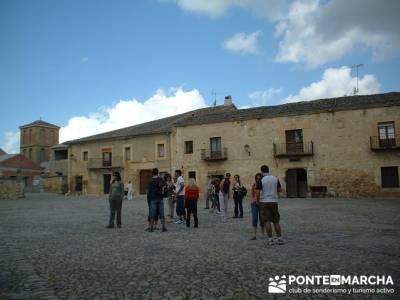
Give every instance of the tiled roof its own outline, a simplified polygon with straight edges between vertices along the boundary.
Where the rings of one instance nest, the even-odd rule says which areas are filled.
[[[19,128],[22,128],[36,126],[44,126],[48,127],[61,128],[58,126],[41,120],[37,120],[33,122],[25,125],[20,126]]]
[[[64,142],[66,145],[98,140],[130,137],[137,136],[156,134],[169,133],[172,129],[175,123],[182,119],[190,117],[203,117],[211,114],[224,112],[228,112],[237,111],[236,107],[232,105],[233,106],[222,106],[208,107],[173,116],[128,127],[112,131],[91,136],[82,138],[75,140]]]
[[[14,157],[18,155],[19,154],[3,154],[5,155],[0,155],[0,163]]]
[[[223,106],[211,107],[200,109],[186,113],[169,117],[133,126],[66,142],[63,144],[73,144],[104,139],[114,139],[145,135],[164,133],[169,133],[174,126],[184,126],[215,123],[263,118],[272,118],[277,117],[331,112],[343,110],[362,109],[391,106],[400,106],[400,92],[393,92],[391,93],[357,96],[350,96],[284,104],[273,106],[267,106],[244,109],[238,109],[234,106]]]
[[[266,106],[246,109],[242,109],[228,113],[224,112],[207,115],[200,118],[193,117],[180,120],[176,122],[175,126],[183,126],[204,124],[254,119],[261,118],[272,118],[277,117],[298,115],[311,114],[344,110],[363,109],[379,107],[394,106],[400,106],[400,93],[396,92],[391,93],[359,96],[352,96],[336,98],[324,99],[291,103],[273,106]]]

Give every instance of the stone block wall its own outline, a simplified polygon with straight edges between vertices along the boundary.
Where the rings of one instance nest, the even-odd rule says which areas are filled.
[[[43,192],[52,193],[63,194],[67,193],[68,189],[67,177],[65,176],[53,176],[49,177],[42,177],[41,180],[42,189],[40,190]]]
[[[25,197],[24,190],[24,184],[22,180],[18,179],[4,178],[0,178],[0,199],[16,199],[23,198]]]

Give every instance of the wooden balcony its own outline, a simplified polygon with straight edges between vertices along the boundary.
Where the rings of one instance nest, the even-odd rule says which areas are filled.
[[[273,144],[274,152],[274,156],[277,157],[294,157],[309,156],[313,156],[314,154],[314,144],[311,140],[310,142],[306,142],[284,143],[275,143]]]
[[[227,148],[222,148],[222,150],[218,151],[213,151],[209,149],[202,149],[201,152],[201,159],[207,161],[216,161],[227,160]]]
[[[87,162],[87,168],[90,169],[103,169],[120,168],[123,166],[123,162],[122,157],[115,157],[113,156],[111,161],[106,161],[102,159],[104,158],[89,158]]]
[[[378,136],[371,136],[370,139],[370,144],[371,150],[377,151],[394,150],[400,150],[400,135],[396,135],[392,138],[381,138]]]

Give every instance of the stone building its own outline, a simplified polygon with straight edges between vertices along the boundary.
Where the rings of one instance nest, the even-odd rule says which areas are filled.
[[[400,92],[374,95],[344,97],[245,109],[238,109],[233,105],[231,97],[227,97],[224,105],[197,110],[187,113],[64,143],[69,146],[68,172],[69,190],[98,195],[107,193],[112,170],[120,170],[125,182],[131,179],[137,192],[144,193],[152,168],[157,167],[163,172],[172,172],[176,169],[181,169],[185,177],[195,177],[201,189],[205,191],[209,178],[220,177],[225,173],[240,174],[243,183],[249,187],[255,174],[263,163],[269,165],[271,172],[279,177],[283,188],[283,195],[290,197],[322,196],[391,197],[400,197],[399,179],[400,151]]]
[[[59,143],[59,127],[41,120],[38,120],[31,123],[21,126],[20,127],[20,154],[40,165],[41,163],[46,162],[50,160],[51,151],[51,147]]]

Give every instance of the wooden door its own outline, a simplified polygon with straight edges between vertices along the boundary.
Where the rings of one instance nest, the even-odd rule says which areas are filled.
[[[297,176],[297,170],[295,169],[288,169],[286,173],[286,185],[287,197],[290,198],[296,198],[298,195]]]
[[[83,189],[83,177],[81,176],[76,176],[75,179],[75,191],[77,191],[81,192]]]
[[[104,194],[109,194],[111,179],[111,174],[104,174],[103,177],[103,188]]]
[[[149,182],[152,176],[152,170],[140,170],[140,194],[146,194],[147,192]]]

